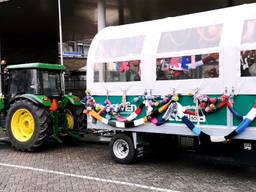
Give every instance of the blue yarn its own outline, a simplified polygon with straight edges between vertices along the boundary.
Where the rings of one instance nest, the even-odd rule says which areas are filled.
[[[161,120],[160,118],[156,124],[158,126],[160,126],[167,122],[168,120],[161,118]]]
[[[235,130],[235,131],[239,134],[245,130],[251,123],[252,121],[249,119],[244,119]]]
[[[230,107],[228,107],[232,114],[236,117],[241,120],[243,120],[243,116],[238,113],[234,108]]]
[[[195,126],[186,116],[183,116],[182,119],[183,123],[187,125],[186,126],[196,135],[199,136],[201,133],[202,132],[200,128],[196,127]]]
[[[184,116],[181,118],[183,123],[186,124],[187,127],[192,131],[194,128],[195,127],[193,123],[185,116]]]
[[[201,129],[197,127],[194,127],[192,130],[193,133],[198,136],[201,134]]]

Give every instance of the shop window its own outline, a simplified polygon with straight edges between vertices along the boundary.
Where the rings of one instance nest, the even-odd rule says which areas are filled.
[[[253,49],[244,47],[244,48],[240,53],[240,66],[241,76],[243,77],[256,76],[256,49]],[[255,44],[256,42],[256,19],[252,20],[246,20],[244,23],[242,37],[240,42],[246,46],[246,44]]]
[[[213,25],[201,27],[186,29],[174,31],[162,32],[160,40],[157,53],[174,52],[186,50],[200,49],[204,48],[217,47],[219,44],[221,36],[222,30],[222,24],[216,24],[218,25]]]
[[[138,60],[134,60],[130,61],[113,62],[105,63],[99,63],[95,64],[94,71],[94,82],[124,82],[135,81],[139,81],[141,80],[140,73],[140,61]]]
[[[209,54],[196,55],[188,56],[174,57],[162,58],[158,58],[156,61],[156,70],[157,80],[167,80],[188,79],[194,79],[211,78],[215,78],[219,77],[219,53],[213,53]]]

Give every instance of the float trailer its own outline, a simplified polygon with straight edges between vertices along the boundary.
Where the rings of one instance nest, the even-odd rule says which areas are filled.
[[[142,155],[143,151],[142,147],[149,135],[169,135],[177,142],[188,143],[192,140],[192,145],[206,146],[217,142],[227,146],[233,146],[238,152],[247,154],[255,154],[256,126],[254,119],[256,115],[256,107],[255,103],[256,95],[256,17],[255,13],[256,4],[247,4],[239,6],[152,21],[105,28],[96,35],[91,44],[89,51],[87,65],[87,87],[90,92],[85,99],[88,118],[88,129],[101,129],[110,130],[115,132],[110,145],[112,157],[119,163],[130,163],[138,156]],[[162,140],[154,140],[155,144]]]

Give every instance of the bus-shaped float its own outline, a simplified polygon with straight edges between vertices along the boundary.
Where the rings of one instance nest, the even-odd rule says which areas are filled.
[[[186,139],[202,146],[211,143],[220,143],[237,147],[242,151],[253,152],[256,138],[256,124],[254,120],[256,113],[255,105],[256,93],[256,4],[246,4],[238,6],[193,14],[119,26],[108,27],[100,31],[92,41],[89,51],[87,65],[87,86],[88,90],[86,98],[86,111],[88,115],[88,129],[96,129],[113,130],[115,134],[112,138],[110,143],[112,156],[118,163],[130,163],[138,156],[143,155],[143,144],[147,141],[152,141],[151,136],[155,134],[169,135],[172,141],[180,143],[187,143]],[[163,146],[167,148],[172,146]]]

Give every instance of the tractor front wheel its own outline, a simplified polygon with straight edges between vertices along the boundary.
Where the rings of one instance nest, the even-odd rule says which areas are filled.
[[[25,100],[19,100],[12,104],[8,112],[6,123],[7,133],[10,141],[14,148],[24,151],[33,151],[37,149],[43,145],[48,137],[50,132],[50,122],[48,110],[44,108],[41,108],[33,103],[29,101]]]

